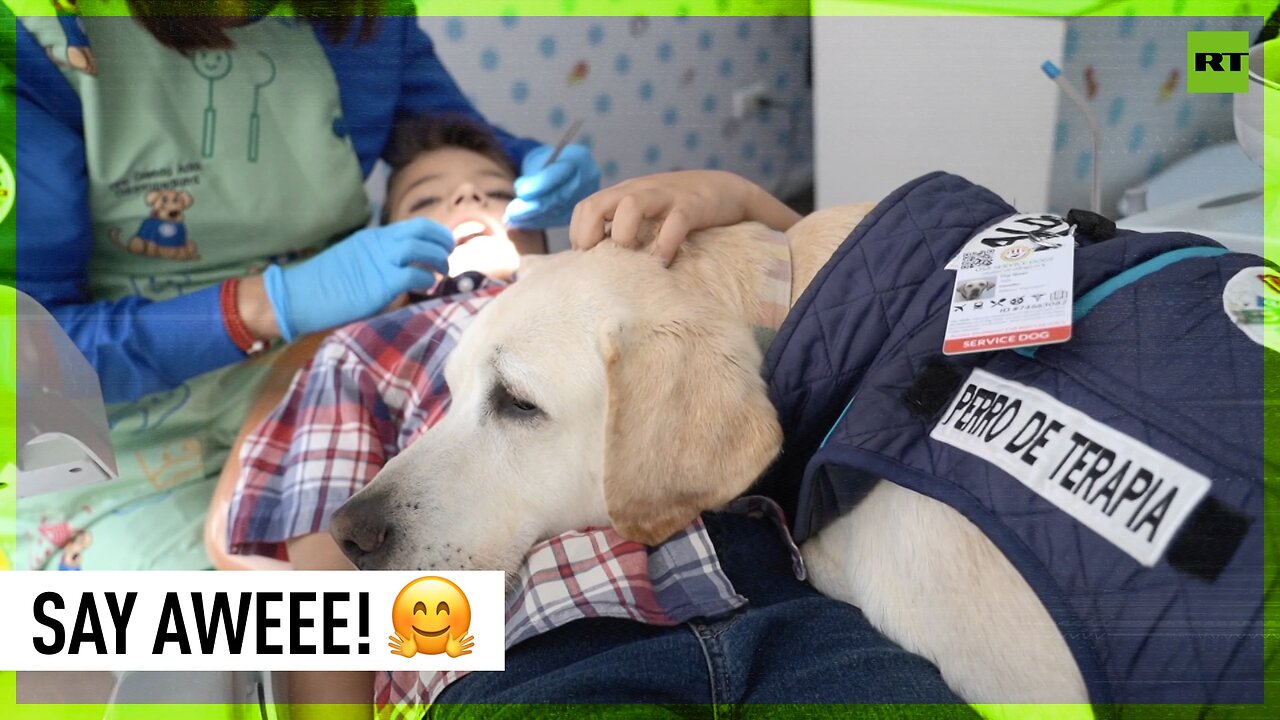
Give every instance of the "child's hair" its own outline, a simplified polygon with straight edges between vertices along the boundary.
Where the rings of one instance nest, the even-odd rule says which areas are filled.
[[[385,158],[392,171],[387,184],[389,190],[394,176],[423,154],[446,147],[456,147],[477,153],[493,161],[505,170],[509,171],[513,178],[519,175],[518,169],[503,149],[498,139],[491,130],[467,116],[459,115],[437,116],[416,115],[400,120],[394,128]],[[382,212],[382,224],[388,223],[392,198],[387,197]]]

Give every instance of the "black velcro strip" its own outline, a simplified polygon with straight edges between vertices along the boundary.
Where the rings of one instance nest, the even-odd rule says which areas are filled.
[[[930,421],[945,407],[962,383],[963,377],[953,366],[939,359],[933,359],[927,363],[917,375],[911,387],[904,393],[903,402],[913,415]]]
[[[1076,226],[1077,230],[1096,242],[1100,242],[1110,239],[1116,235],[1117,229],[1116,223],[1099,214],[1080,209],[1071,209],[1065,219],[1071,224]]]
[[[1214,582],[1228,564],[1242,542],[1253,520],[1213,497],[1207,497],[1186,521],[1170,547],[1167,556],[1170,566],[1208,582]]]

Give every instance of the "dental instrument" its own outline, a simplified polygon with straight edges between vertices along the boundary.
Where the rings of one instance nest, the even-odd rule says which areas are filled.
[[[1092,176],[1091,211],[1100,214],[1100,193],[1099,170],[1100,163],[1099,144],[1100,134],[1097,119],[1089,108],[1088,103],[1078,90],[1062,77],[1060,68],[1050,60],[1046,60],[1042,63],[1041,68],[1048,78],[1057,83],[1067,97],[1085,114],[1090,126],[1092,145]]]
[[[567,145],[573,140],[583,125],[583,119],[579,118],[572,123],[567,131],[556,146],[544,167],[553,164]]]

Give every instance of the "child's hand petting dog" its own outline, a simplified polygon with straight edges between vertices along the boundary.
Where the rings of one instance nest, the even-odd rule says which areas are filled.
[[[570,241],[574,249],[587,250],[607,237],[622,246],[639,247],[645,245],[640,235],[642,223],[647,220],[660,227],[649,251],[669,264],[688,234],[698,230],[731,225],[746,221],[757,221],[779,230],[786,230],[801,217],[754,183],[732,173],[721,171],[699,170],[670,172],[628,180],[594,194],[579,203],[575,209],[570,228]]]

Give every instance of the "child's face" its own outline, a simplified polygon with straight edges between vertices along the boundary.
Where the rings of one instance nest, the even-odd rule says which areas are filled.
[[[460,148],[448,147],[424,153],[396,174],[388,190],[389,220],[394,222],[418,216],[438,222],[453,232],[456,246],[449,259],[451,276],[473,269],[499,279],[508,279],[519,265],[519,254],[544,252],[541,234],[503,228],[502,217],[506,206],[514,197],[514,177],[499,165],[481,154]]]

